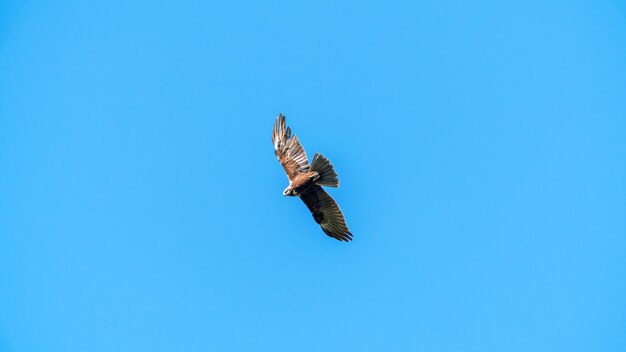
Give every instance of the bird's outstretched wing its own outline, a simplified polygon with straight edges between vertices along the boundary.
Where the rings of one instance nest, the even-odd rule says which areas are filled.
[[[336,202],[321,186],[313,185],[304,193],[299,196],[310,210],[315,220],[321,227],[324,232],[329,236],[341,241],[348,241],[352,240],[352,233],[349,231],[342,213]]]
[[[285,116],[281,113],[276,119],[272,133],[272,140],[274,145],[275,153],[279,161],[285,170],[290,181],[299,173],[308,171],[309,168],[308,161],[306,154],[296,135],[291,136],[291,129],[286,126]]]

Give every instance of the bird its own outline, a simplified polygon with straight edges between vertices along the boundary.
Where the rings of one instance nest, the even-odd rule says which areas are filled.
[[[275,121],[272,136],[275,154],[287,174],[289,185],[283,192],[283,196],[298,196],[305,204],[313,215],[314,220],[318,223],[325,234],[340,241],[350,242],[353,236],[348,227],[341,211],[335,200],[328,194],[322,186],[331,187],[339,187],[339,180],[333,166],[325,156],[316,152],[310,164],[309,163],[305,151],[296,135],[291,136],[291,128],[286,126],[286,117],[280,112]]]

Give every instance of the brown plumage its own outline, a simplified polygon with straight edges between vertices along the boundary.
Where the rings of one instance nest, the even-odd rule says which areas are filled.
[[[320,186],[339,187],[339,181],[332,165],[322,154],[316,153],[310,165],[305,152],[296,135],[291,136],[291,129],[286,126],[285,116],[281,113],[276,119],[272,133],[272,138],[276,156],[285,170],[290,183],[282,194],[286,196],[299,196],[311,212],[315,220],[327,235],[341,241],[349,241],[353,238],[347,226],[343,215],[335,200]]]

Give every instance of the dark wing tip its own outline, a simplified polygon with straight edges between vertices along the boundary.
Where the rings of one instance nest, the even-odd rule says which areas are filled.
[[[280,129],[284,131],[286,127],[286,119],[285,115],[282,114],[282,112],[280,112],[278,118],[277,118],[279,126]]]
[[[353,237],[352,233],[348,230],[343,231],[339,230],[325,229],[327,228],[322,227],[322,229],[326,235],[327,235],[340,241],[349,242],[353,239]]]
[[[315,221],[319,224],[324,233],[328,236],[338,240],[347,242],[351,241],[353,236],[346,223],[343,215],[339,207],[335,201],[321,186],[316,185],[312,188],[299,196],[307,206],[311,212]]]
[[[282,144],[284,146],[291,136],[291,129],[286,126],[286,120],[284,115],[280,112],[275,121],[274,126],[272,133],[272,140],[277,151]]]
[[[321,220],[319,224],[325,234],[338,240],[347,242],[351,241],[353,236],[346,224],[343,215],[337,206],[335,211],[325,214],[321,214]]]

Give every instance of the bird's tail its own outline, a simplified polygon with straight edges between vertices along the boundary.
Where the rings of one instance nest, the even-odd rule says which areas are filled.
[[[334,187],[338,187],[339,183],[338,176],[329,160],[320,153],[316,153],[314,156],[309,169],[310,172],[316,172],[319,174],[319,178],[314,182],[317,184],[323,186]]]

